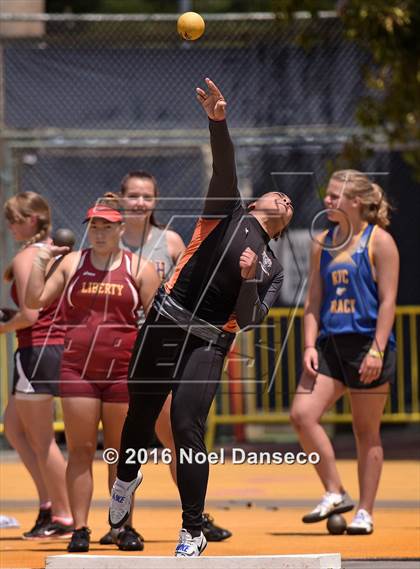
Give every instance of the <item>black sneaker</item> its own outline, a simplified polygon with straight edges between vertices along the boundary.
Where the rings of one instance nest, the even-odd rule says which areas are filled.
[[[67,551],[71,553],[80,552],[89,552],[90,536],[91,530],[87,527],[83,527],[73,531],[70,543],[68,544]]]
[[[116,542],[119,549],[125,551],[142,551],[144,548],[144,541],[141,535],[132,527],[126,524],[123,529],[118,533]]]
[[[205,537],[208,542],[217,542],[222,541],[232,536],[232,533],[228,530],[214,525],[214,521],[213,517],[206,513],[203,513],[203,520],[202,531]]]
[[[57,521],[50,523],[44,527],[39,537],[43,539],[67,539],[71,538],[74,530],[73,524],[67,525]]]
[[[100,538],[99,543],[101,545],[112,545],[117,543],[117,533],[113,534],[113,532],[111,528],[109,531]],[[138,534],[139,538],[143,543],[144,541],[144,537],[140,534]]]
[[[114,538],[111,528],[107,533],[100,538],[99,543],[101,545],[112,545],[116,542],[116,538]]]
[[[40,509],[35,524],[32,529],[28,531],[23,533],[22,538],[25,539],[38,539],[43,537],[42,533],[46,526],[51,523],[51,508],[46,509]]]

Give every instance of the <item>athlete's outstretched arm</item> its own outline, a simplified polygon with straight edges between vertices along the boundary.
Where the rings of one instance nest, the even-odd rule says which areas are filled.
[[[203,216],[224,215],[228,214],[233,210],[240,200],[240,195],[238,189],[233,145],[231,140],[226,122],[226,102],[218,87],[210,79],[206,78],[207,92],[200,88],[196,89],[198,99],[209,118],[210,139],[213,161],[213,171],[203,211]]]

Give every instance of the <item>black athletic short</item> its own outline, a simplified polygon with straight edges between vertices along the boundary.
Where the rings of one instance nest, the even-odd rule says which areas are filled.
[[[59,383],[61,359],[63,351],[63,345],[49,345],[45,346],[35,346],[17,349],[14,355],[14,373],[12,394],[19,393],[29,394],[33,393],[40,394],[50,394],[56,397],[59,393],[58,389]]]
[[[343,334],[341,335],[332,335],[321,339],[317,341],[318,359],[318,372],[340,381],[350,388],[357,389],[369,389],[383,384],[388,382],[393,383],[395,379],[396,361],[396,352],[388,344],[384,354],[382,371],[380,377],[369,384],[360,382],[359,368],[364,358],[372,346],[372,338],[361,334]]]

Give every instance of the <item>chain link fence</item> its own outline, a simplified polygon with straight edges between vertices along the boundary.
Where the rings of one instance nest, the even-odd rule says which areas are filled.
[[[345,42],[337,19],[297,20],[290,26],[268,14],[248,16],[207,17],[205,37],[196,42],[181,41],[176,34],[176,16],[70,16],[48,15],[38,18],[35,36],[7,37],[7,20],[2,22],[1,51],[2,66],[1,117],[5,194],[31,189],[45,195],[53,206],[55,226],[69,226],[82,238],[81,221],[88,205],[105,192],[117,190],[122,176],[131,169],[147,169],[156,175],[163,198],[159,218],[163,223],[171,219],[173,227],[187,240],[201,205],[198,198],[205,193],[211,166],[205,117],[195,98],[195,89],[207,75],[221,86],[229,105],[229,123],[236,145],[240,186],[246,195],[257,195],[278,185],[305,205],[297,209],[296,226],[305,226],[320,204],[316,191],[324,175],[325,159],[336,154],[344,136],[355,129],[354,110],[363,87],[360,68],[368,57],[353,45]],[[299,176],[283,176],[278,180],[273,172],[306,171],[309,165],[313,176],[304,184]],[[305,30],[320,38],[310,49],[299,46],[297,39]],[[354,71],[342,79],[343,65]]]
[[[288,193],[297,204],[293,230],[307,230],[314,213],[320,209],[320,189],[327,179],[327,162],[337,156],[346,140],[358,130],[354,115],[357,103],[365,91],[361,69],[369,62],[369,55],[345,39],[339,19],[329,14],[314,20],[301,14],[291,23],[267,14],[207,15],[205,37],[193,43],[180,40],[176,32],[176,15],[146,16],[57,15],[15,16],[0,15],[1,100],[0,104],[3,199],[18,191],[33,190],[46,196],[52,205],[55,227],[69,227],[76,232],[80,245],[83,235],[81,221],[88,206],[106,191],[116,191],[126,171],[138,169],[150,170],[158,180],[161,197],[158,218],[163,223],[171,222],[171,226],[188,241],[205,192],[211,170],[206,119],[195,97],[195,88],[207,75],[220,85],[228,102],[229,123],[235,143],[240,187],[245,196],[255,196],[276,188]],[[378,151],[365,165],[366,171],[389,173],[390,154]],[[291,275],[306,270],[304,253],[300,269],[292,254]],[[19,36],[19,23],[25,22],[25,35]],[[283,303],[293,302],[290,294],[284,293]],[[296,288],[296,278],[290,278],[289,289]],[[12,246],[4,233],[8,254]],[[379,182],[387,188],[383,176]]]
[[[280,304],[291,305],[302,303],[309,250],[309,227],[315,213],[321,209],[321,195],[328,176],[328,164],[338,156],[345,142],[359,132],[354,112],[365,91],[362,68],[370,62],[368,54],[346,39],[339,19],[328,13],[314,20],[302,14],[289,23],[270,14],[207,15],[205,36],[194,43],[180,40],[176,32],[176,15],[146,16],[57,15],[17,16],[0,15],[0,143],[2,203],[14,193],[31,190],[43,194],[52,205],[54,227],[69,227],[76,233],[79,247],[84,245],[82,220],[88,207],[106,192],[119,190],[119,182],[129,170],[148,169],[157,179],[160,191],[157,220],[170,224],[187,242],[199,213],[212,169],[206,117],[195,99],[195,86],[203,86],[205,77],[211,77],[221,88],[228,103],[228,121],[235,144],[239,186],[245,198],[276,189],[288,193],[295,203],[295,215],[288,239],[281,244],[280,256],[287,272]],[[411,205],[416,186],[398,151],[391,152],[383,141],[377,139],[375,151],[362,166],[385,189],[398,209],[392,226],[400,246],[402,265],[400,303],[413,304],[419,301],[419,292],[413,285],[413,266],[403,264],[419,241],[416,231],[419,209]],[[12,257],[14,246],[2,219],[1,226],[1,265]],[[1,304],[8,304],[7,291],[2,292]],[[25,22],[25,34],[18,33],[21,22]],[[410,196],[411,202],[404,205],[403,197]]]

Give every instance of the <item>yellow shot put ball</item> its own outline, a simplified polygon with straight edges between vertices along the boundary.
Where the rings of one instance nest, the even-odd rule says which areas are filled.
[[[195,40],[201,37],[204,32],[205,27],[205,23],[202,17],[198,13],[192,12],[186,12],[179,17],[177,23],[177,30],[180,36],[185,40]]]

